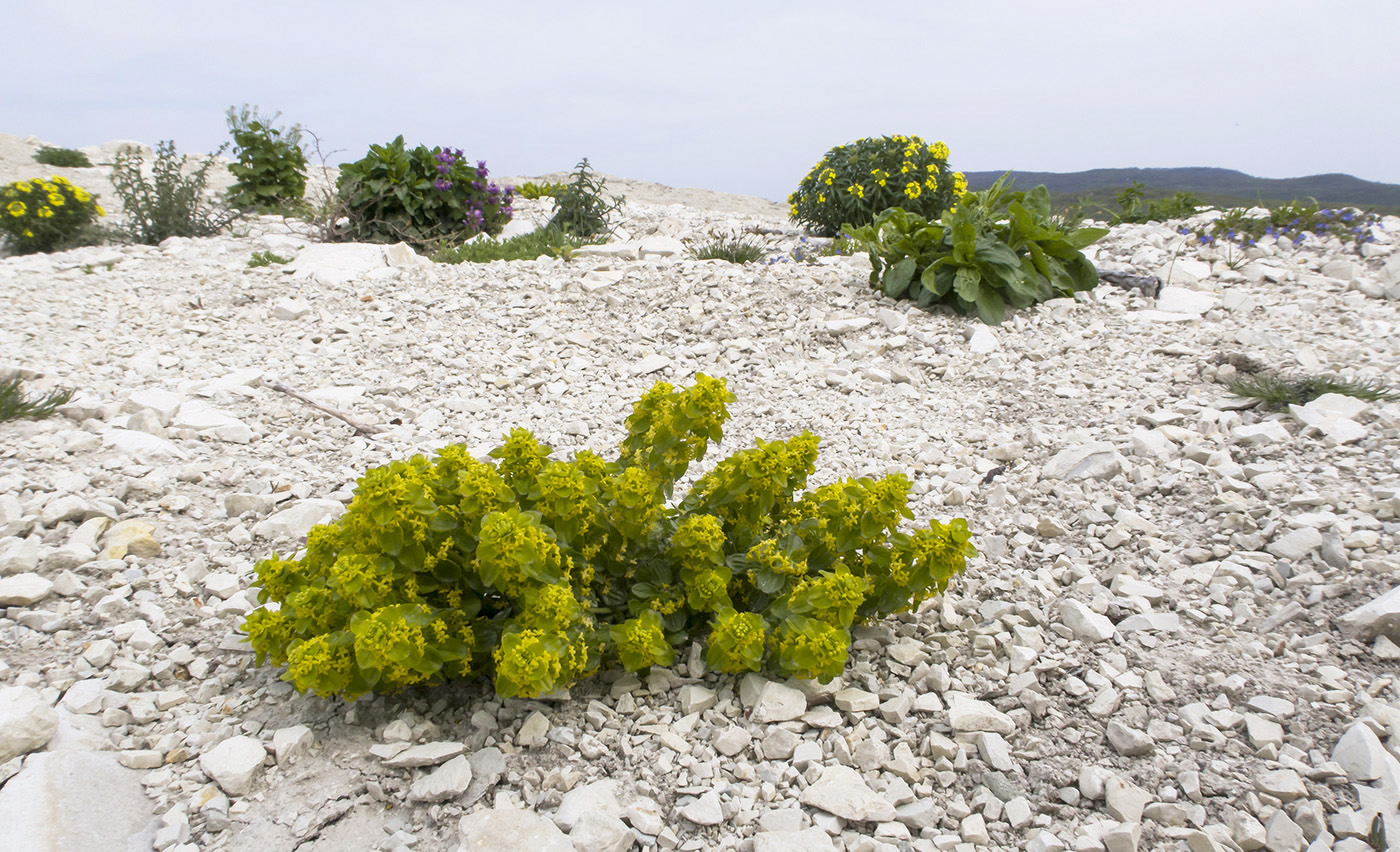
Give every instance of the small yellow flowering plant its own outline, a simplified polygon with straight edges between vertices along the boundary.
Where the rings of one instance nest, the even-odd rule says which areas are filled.
[[[859,227],[870,223],[884,210],[895,207],[929,218],[936,218],[966,191],[966,178],[960,173],[951,172],[948,165],[949,149],[943,142],[927,143],[918,136],[893,135],[874,139],[864,138],[831,149],[809,172],[789,198],[791,219],[807,227],[819,236],[834,237],[840,233],[843,225]]]
[[[585,450],[559,461],[525,429],[514,429],[487,462],[474,459],[461,444],[368,471],[360,480],[352,502],[338,523],[313,528],[299,560],[274,556],[257,563],[261,606],[243,624],[259,660],[287,666],[284,678],[303,691],[350,697],[480,675],[492,676],[501,697],[536,697],[569,685],[610,664],[633,671],[670,663],[689,641],[708,637],[707,663],[725,673],[758,671],[766,665],[779,674],[828,680],[844,671],[853,626],[911,607],[943,589],[974,552],[963,519],[901,533],[910,483],[903,475],[845,480],[802,493],[817,458],[818,437],[808,433],[734,453],[698,480],[683,499],[668,506],[675,484],[722,434],[732,396],[723,380],[700,375],[689,389],[658,383],[635,404],[616,462]]]
[[[47,179],[22,180],[0,187],[0,231],[13,251],[18,254],[52,251],[93,242],[92,225],[106,213],[91,194],[60,176],[53,176]]]

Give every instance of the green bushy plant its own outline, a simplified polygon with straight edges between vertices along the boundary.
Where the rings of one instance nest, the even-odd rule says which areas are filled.
[[[950,151],[942,141],[930,145],[917,136],[894,135],[875,139],[865,138],[830,149],[802,180],[797,190],[789,196],[790,218],[820,236],[833,237],[841,233],[843,226],[859,227],[872,223],[877,215],[889,208],[900,208],[924,218],[936,218],[966,191],[966,179],[961,173],[950,171],[947,162]]]
[[[565,191],[565,185],[561,182],[539,184],[534,182],[527,182],[516,187],[516,194],[520,197],[531,200],[546,197],[557,197]]]
[[[555,257],[567,257],[572,250],[584,245],[584,241],[550,228],[542,228],[504,240],[482,238],[441,250],[431,258],[436,262],[453,264],[465,262],[485,263],[497,260],[509,261],[524,260],[533,260],[542,256]]]
[[[60,407],[68,403],[72,397],[72,392],[60,389],[51,391],[37,400],[27,400],[21,390],[22,379],[16,376],[8,379],[0,380],[0,422],[18,418],[42,419],[52,415]]]
[[[69,168],[87,168],[93,165],[85,153],[74,149],[46,146],[42,146],[34,156],[35,161],[41,164]]]
[[[274,123],[280,114],[263,116],[245,104],[240,111],[230,106],[225,117],[233,139],[237,161],[230,164],[229,169],[237,180],[228,190],[228,203],[235,208],[265,213],[301,203],[305,194],[307,159],[301,145],[301,128],[296,125],[286,128],[275,127]]]
[[[1189,192],[1178,192],[1167,198],[1145,199],[1145,185],[1134,180],[1130,185],[1122,190],[1116,198],[1120,210],[1112,216],[1114,224],[1156,222],[1187,218],[1195,214],[1202,203],[1195,195]]]
[[[177,154],[173,140],[158,143],[150,179],[143,174],[144,158],[141,154],[124,151],[116,155],[110,180],[121,203],[126,218],[125,233],[136,243],[155,245],[170,237],[198,237],[215,235],[240,215],[235,211],[225,208],[206,194],[208,172],[226,147],[222,146],[189,173],[184,173],[186,157]]]
[[[892,298],[912,298],[920,308],[943,303],[962,313],[976,312],[986,324],[1001,324],[1007,307],[1021,308],[1048,299],[1093,289],[1098,283],[1097,269],[1080,251],[1106,234],[1103,228],[1058,229],[1053,220],[1047,188],[1039,186],[1029,192],[1012,192],[1004,175],[988,190],[967,194],[937,221],[930,221],[898,208],[887,210],[871,225],[848,231],[849,237],[864,244],[872,264],[871,283]]]
[[[697,480],[683,499],[669,504],[676,481],[720,439],[732,397],[723,380],[700,375],[689,389],[658,383],[634,405],[618,455],[612,462],[586,450],[560,461],[526,429],[513,429],[487,462],[474,459],[461,444],[366,471],[340,521],[311,529],[300,560],[273,556],[257,563],[260,607],[243,624],[258,659],[288,666],[284,677],[300,690],[347,697],[478,675],[493,675],[499,696],[538,696],[568,685],[608,665],[632,671],[673,662],[677,648],[707,637],[706,661],[717,670],[736,674],[768,667],[780,674],[828,680],[845,669],[852,625],[912,607],[943,589],[974,552],[966,522],[958,519],[899,533],[911,482],[902,475],[844,480],[801,493],[815,468],[819,438],[809,433],[736,452]]]
[[[459,149],[418,147],[409,150],[401,135],[386,145],[371,145],[368,155],[354,163],[342,165],[338,183],[339,196],[349,221],[336,235],[343,240],[381,243],[406,242],[420,250],[433,250],[480,234],[497,235],[513,215],[514,187],[502,188],[485,180],[489,173],[484,160],[472,167]]]
[[[1276,375],[1269,372],[1231,377],[1224,382],[1231,393],[1240,397],[1256,399],[1267,406],[1283,408],[1291,404],[1304,405],[1328,393],[1340,394],[1372,402],[1386,402],[1400,400],[1400,394],[1392,390],[1377,378],[1349,379],[1331,375]]]
[[[620,209],[625,201],[624,196],[614,196],[609,199],[604,199],[605,181],[593,172],[586,156],[580,162],[571,176],[571,181],[559,192],[554,194],[554,211],[548,226],[575,237],[590,240],[610,235],[614,231],[609,218]]]
[[[106,213],[91,194],[60,176],[55,175],[47,179],[22,180],[0,187],[0,233],[16,254],[53,251],[98,242],[100,237],[95,228],[96,220]]]

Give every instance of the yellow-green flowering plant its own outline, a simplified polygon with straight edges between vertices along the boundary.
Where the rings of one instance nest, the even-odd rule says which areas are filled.
[[[800,182],[798,189],[789,196],[790,218],[822,237],[836,237],[846,225],[858,227],[871,223],[877,215],[889,208],[899,208],[927,218],[937,218],[944,210],[954,205],[967,188],[966,177],[948,167],[949,148],[941,140],[930,145],[917,136],[892,135],[873,139],[865,138],[830,149]]]
[[[0,188],[0,231],[16,254],[53,251],[95,241],[91,226],[106,213],[91,194],[60,176],[47,178],[17,181]]]
[[[720,440],[733,398],[723,380],[700,375],[689,389],[658,383],[635,404],[616,461],[584,450],[563,461],[525,429],[514,429],[486,461],[476,460],[460,445],[366,471],[343,518],[311,530],[300,558],[270,557],[257,563],[261,604],[243,624],[260,663],[269,658],[299,690],[349,697],[480,675],[491,676],[501,697],[538,696],[575,683],[609,664],[633,671],[671,663],[679,646],[708,637],[707,662],[720,671],[735,673],[769,668],[780,674],[829,680],[845,669],[852,625],[912,607],[943,589],[974,552],[965,520],[901,532],[910,482],[902,475],[844,480],[803,493],[817,457],[818,437],[808,433],[734,453],[697,481],[682,500],[670,503],[675,483]]]

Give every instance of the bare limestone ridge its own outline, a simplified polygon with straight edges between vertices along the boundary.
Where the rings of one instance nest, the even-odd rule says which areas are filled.
[[[0,848],[8,852],[344,852],[724,850],[1203,852],[1360,852],[1400,844],[1400,403],[1332,396],[1276,411],[1230,395],[1218,381],[1254,367],[1400,383],[1400,219],[1386,218],[1362,251],[1333,240],[1263,241],[1242,260],[1182,238],[1175,223],[1119,226],[1089,250],[1100,269],[1161,286],[1099,289],[1012,313],[1000,328],[878,296],[864,256],[791,262],[802,236],[772,202],[608,178],[628,198],[614,242],[562,259],[440,266],[402,246],[315,245],[297,220],[251,217],[219,237],[0,258],[0,376],[23,375],[27,392],[77,391],[56,417],[0,423]],[[967,517],[980,554],[943,597],[859,630],[844,676],[828,684],[718,675],[688,648],[670,669],[605,674],[545,700],[500,700],[479,680],[346,701],[296,694],[275,668],[257,666],[237,628],[256,605],[255,561],[295,552],[312,526],[339,517],[365,469],[459,441],[481,456],[523,424],[560,454],[616,447],[631,403],[659,379],[685,385],[699,372],[727,378],[738,399],[715,457],[808,428],[823,437],[814,485],[899,469],[911,478],[916,519]],[[688,259],[685,243],[718,231],[754,231],[774,262],[741,266]],[[0,182],[46,173],[30,159],[39,141],[0,135]],[[102,169],[62,172],[110,202]],[[521,224],[547,216],[544,200],[517,204]],[[251,254],[268,250],[292,262],[249,269]]]

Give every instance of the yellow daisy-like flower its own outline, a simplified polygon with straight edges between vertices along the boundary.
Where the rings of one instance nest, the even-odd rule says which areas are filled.
[[[914,167],[912,163],[908,162],[904,162],[901,166],[901,174],[908,174]]]
[[[102,206],[98,205],[97,204],[96,209],[97,214],[100,218],[105,216],[105,211]]]
[[[27,207],[22,201],[14,201],[9,204],[6,209],[11,216],[17,218],[24,215],[27,211]]]
[[[49,203],[56,207],[60,207],[64,205],[66,201],[63,195],[57,192],[49,192],[47,196]]]
[[[827,168],[822,175],[822,182],[829,186],[833,184],[836,174],[833,169]]]
[[[855,195],[860,198],[864,198],[864,187],[859,184],[853,184],[847,187],[847,191]]]
[[[963,194],[966,190],[967,186],[967,181],[965,175],[960,172],[953,173],[954,192],[959,195]]]
[[[54,215],[53,211],[50,207],[44,206],[36,210],[36,215],[40,218],[50,218]]]
[[[74,188],[74,196],[77,201],[81,203],[86,203],[91,200],[91,195],[81,188]]]
[[[919,197],[921,193],[921,185],[917,182],[910,182],[905,185],[904,194],[911,199],[915,199]]]
[[[950,153],[947,145],[941,141],[937,141],[931,147],[931,151],[935,159],[946,160]]]
[[[938,187],[937,179],[933,176],[930,176],[925,182],[925,184],[930,191],[936,191]]]
[[[65,178],[61,176],[56,175],[51,177],[52,182],[57,184],[66,186],[69,185],[69,181]]]
[[[825,203],[825,195],[821,193],[819,193],[818,198],[818,203]]]
[[[790,214],[789,212],[790,217],[796,217],[798,214],[798,207],[794,204],[790,206]]]
[[[26,229],[22,235],[26,238],[33,238],[34,234],[32,230]]]
[[[31,192],[32,188],[31,184],[25,180],[20,182],[15,185],[22,192],[27,193]]]

